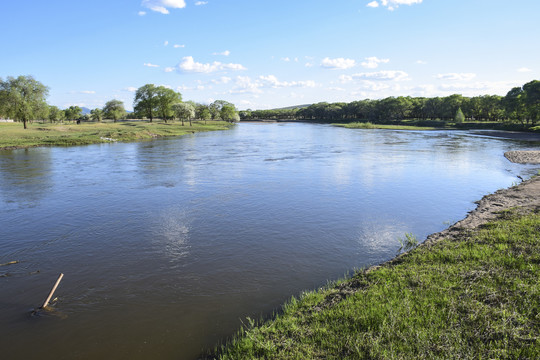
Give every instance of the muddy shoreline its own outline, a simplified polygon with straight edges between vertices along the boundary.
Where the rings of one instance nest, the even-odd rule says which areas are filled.
[[[445,230],[428,236],[424,244],[430,245],[444,238],[459,236],[464,231],[470,231],[498,218],[501,212],[509,209],[518,208],[519,212],[528,213],[540,209],[540,175],[529,180],[525,181],[518,185],[505,189],[499,190],[494,193],[485,196],[478,202],[476,209],[470,212],[464,219],[459,221]]]

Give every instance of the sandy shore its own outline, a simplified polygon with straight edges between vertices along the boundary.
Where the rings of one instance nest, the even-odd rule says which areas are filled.
[[[540,150],[532,150],[530,151],[510,151],[505,153],[504,156],[510,161],[515,163],[524,164],[540,164]]]

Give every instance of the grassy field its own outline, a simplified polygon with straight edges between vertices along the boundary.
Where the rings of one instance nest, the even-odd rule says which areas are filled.
[[[316,291],[306,293],[299,299],[293,298],[274,319],[257,325],[252,322],[231,342],[217,351],[219,359],[540,359],[540,213],[520,215],[516,209],[502,214],[501,219],[473,232],[446,239],[429,246],[421,246],[378,268],[359,272],[351,278]]]
[[[207,126],[202,122],[194,122],[192,127],[186,122],[183,127],[179,121],[173,123],[137,121],[130,122],[126,121],[114,123],[110,122],[97,123],[67,124],[45,124],[37,123],[29,124],[28,129],[24,129],[21,123],[0,123],[0,149],[19,148],[24,148],[38,146],[62,146],[83,145],[116,141],[132,141],[157,138],[167,136],[178,136],[203,131],[224,130],[230,128],[231,124],[223,122],[208,121]]]

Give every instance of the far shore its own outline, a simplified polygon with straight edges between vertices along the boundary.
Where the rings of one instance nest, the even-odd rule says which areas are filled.
[[[57,123],[53,124],[35,122],[28,125],[28,129],[24,129],[20,123],[0,123],[0,150],[8,150],[46,146],[72,146],[119,142],[127,142],[149,140],[163,137],[180,136],[200,132],[222,130],[228,130],[233,124],[222,121],[193,121],[191,125],[187,120],[183,125],[181,121],[169,122],[154,120],[153,122],[145,121],[92,122],[88,122],[80,124]]]

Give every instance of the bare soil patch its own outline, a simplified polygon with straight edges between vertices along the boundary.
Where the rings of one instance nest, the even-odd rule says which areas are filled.
[[[510,161],[514,163],[525,164],[540,164],[540,150],[531,150],[529,151],[509,151],[504,154],[506,158]]]

